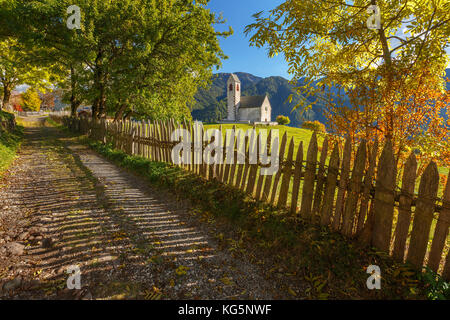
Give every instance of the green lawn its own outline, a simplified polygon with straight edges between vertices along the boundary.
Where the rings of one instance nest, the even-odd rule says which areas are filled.
[[[304,152],[303,160],[307,159],[306,158],[307,150],[313,131],[312,130],[290,127],[282,125],[278,125],[274,126],[257,126],[256,129],[257,132],[262,129],[272,130],[275,129],[279,130],[279,135],[280,139],[286,132],[288,138],[286,146],[286,151],[285,155],[287,155],[288,146],[292,137],[294,140],[294,160],[296,155],[298,146],[302,140],[303,142],[303,154]],[[245,131],[252,128],[252,126],[247,124],[237,124],[235,128]],[[318,134],[318,140],[319,150],[321,150],[325,134]],[[212,124],[208,125],[204,125],[204,129],[218,128],[221,126],[218,124]],[[234,125],[232,124],[225,124],[221,125],[223,130],[232,129]]]

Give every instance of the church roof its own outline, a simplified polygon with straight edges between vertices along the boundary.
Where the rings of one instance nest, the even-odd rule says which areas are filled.
[[[235,82],[240,83],[240,81],[236,74],[231,73],[230,77],[232,77]]]
[[[240,108],[256,108],[261,107],[266,97],[267,96],[242,96],[240,102]]]

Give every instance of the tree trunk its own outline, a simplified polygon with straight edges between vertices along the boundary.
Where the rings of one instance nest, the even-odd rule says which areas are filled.
[[[95,60],[94,85],[96,92],[97,96],[94,101],[92,108],[92,119],[96,119],[100,118],[105,111],[106,98],[105,87],[105,80],[104,73],[102,67],[103,52],[100,48],[97,53],[97,56]]]
[[[8,107],[9,107],[9,103],[11,95],[11,90],[9,86],[4,86],[4,93],[2,103],[2,109],[8,111],[10,111]]]
[[[75,93],[76,88],[75,71],[73,67],[71,65],[71,96],[70,100],[71,104],[71,115],[72,117],[76,117],[77,115],[77,110],[80,105],[81,105],[81,101],[79,101],[76,97],[76,91]]]
[[[122,119],[124,111],[125,111],[128,106],[126,103],[122,103],[124,104],[121,104],[116,113],[114,118],[114,122],[116,122]]]

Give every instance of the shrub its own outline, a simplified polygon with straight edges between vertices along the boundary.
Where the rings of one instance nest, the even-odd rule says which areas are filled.
[[[301,127],[305,129],[309,129],[318,132],[324,132],[325,134],[326,130],[325,125],[318,121],[306,121],[304,122],[303,122]]]
[[[286,125],[290,123],[290,120],[288,116],[278,115],[276,118],[276,122],[281,125]]]

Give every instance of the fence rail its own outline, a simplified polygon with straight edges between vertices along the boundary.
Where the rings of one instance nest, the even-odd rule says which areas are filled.
[[[190,133],[192,150],[189,156],[192,162],[179,165],[208,179],[215,179],[234,186],[254,197],[278,207],[282,207],[308,221],[326,226],[350,238],[374,246],[401,261],[406,261],[419,268],[426,266],[442,275],[444,279],[450,280],[450,238],[449,234],[450,220],[450,176],[445,186],[441,186],[437,167],[434,162],[430,162],[421,177],[416,177],[417,163],[414,153],[410,155],[403,171],[402,184],[398,191],[396,183],[396,168],[391,142],[385,143],[380,157],[377,161],[378,143],[370,147],[364,142],[359,144],[355,159],[351,158],[351,140],[346,140],[342,157],[337,144],[331,146],[325,138],[318,160],[318,142],[315,134],[311,137],[305,161],[303,157],[303,142],[295,147],[293,138],[284,134],[279,145],[279,169],[274,176],[258,174],[263,167],[261,163],[251,163],[249,159],[252,143],[247,135],[242,146],[235,139],[231,143],[233,163],[226,162],[226,147],[223,148],[223,164],[197,163],[207,143],[195,144],[193,134],[203,137],[204,131],[201,124],[197,133],[190,122],[176,123],[172,121],[120,122],[62,117],[65,124],[72,129],[104,143],[112,143],[114,147],[132,155],[142,156],[151,160],[173,163],[171,153],[174,142],[170,140],[171,133],[177,128],[184,128]],[[245,163],[239,164],[236,160],[238,155],[244,155]],[[437,198],[439,186],[444,190],[442,199]],[[414,185],[420,180],[418,194],[414,195]],[[255,137],[259,139],[259,134],[254,131]],[[295,148],[297,152],[294,160]]]

